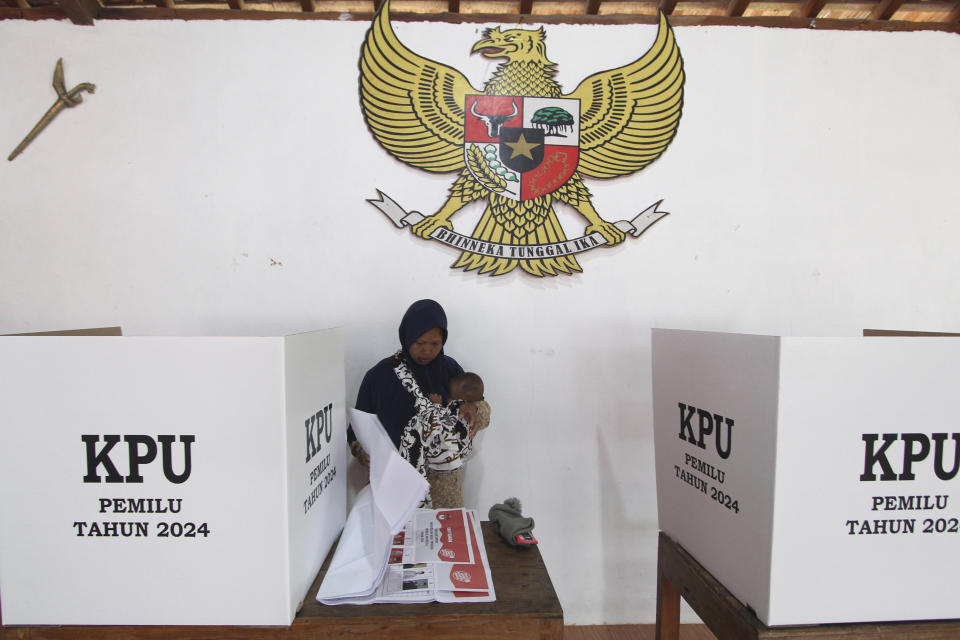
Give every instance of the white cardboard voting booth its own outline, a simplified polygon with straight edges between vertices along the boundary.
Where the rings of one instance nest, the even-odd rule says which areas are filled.
[[[345,519],[346,494],[343,344],[339,329],[281,337],[0,337],[0,600],[4,625],[94,624],[231,625],[289,625]]]
[[[960,378],[960,338],[801,338],[743,335],[654,329],[652,343],[656,472],[660,528],[678,542],[767,625],[960,618],[957,582],[960,571],[960,480],[960,421],[953,407]]]

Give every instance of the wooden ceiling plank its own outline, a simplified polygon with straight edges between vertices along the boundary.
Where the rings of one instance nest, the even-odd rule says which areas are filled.
[[[659,9],[666,15],[671,15],[676,7],[677,0],[659,0]]]
[[[301,0],[301,7],[304,12],[312,13],[316,11],[316,0]]]
[[[802,17],[813,18],[817,17],[827,3],[827,0],[806,0],[801,7],[800,14]]]
[[[519,13],[523,15],[528,15],[532,14],[533,8],[533,0],[520,0],[520,4]]]
[[[727,6],[725,13],[725,16],[730,17],[742,17],[745,10],[750,3],[750,0],[729,0]]]
[[[943,21],[918,22],[823,18],[812,19],[800,16],[761,16],[737,17],[673,14],[670,19],[672,26],[741,26],[848,31],[877,31],[892,32],[915,31],[933,31],[960,34],[960,20],[950,23]],[[310,20],[344,20],[368,22],[374,17],[372,11],[345,13],[327,10],[323,3],[319,3],[319,11],[315,13],[284,11],[269,12],[263,11],[202,8],[190,9],[181,4],[174,9],[148,7],[101,8],[98,20],[118,19],[249,20],[303,19]],[[525,16],[485,13],[467,14],[398,12],[391,15],[391,20],[398,22],[488,23],[587,24],[656,24],[657,16],[653,14],[584,15],[578,14]],[[0,7],[0,18],[7,17],[29,19],[63,19],[63,12],[55,7],[20,9]]]
[[[101,8],[97,0],[56,0],[55,3],[74,24],[85,25],[93,25],[95,19],[98,15]]]
[[[48,5],[41,7],[20,8],[6,7],[0,7],[0,19],[51,20],[57,20],[62,21],[65,16],[63,10],[59,7],[55,5]]]
[[[236,11],[245,9],[245,4],[244,0],[227,0],[227,3],[230,9]]]
[[[599,15],[600,1],[602,0],[588,0],[586,7],[586,15]]]
[[[904,0],[881,0],[870,14],[869,19],[876,20],[889,20],[903,4]]]
[[[943,21],[950,23],[955,23],[960,22],[960,1],[958,1],[954,7],[946,17]]]

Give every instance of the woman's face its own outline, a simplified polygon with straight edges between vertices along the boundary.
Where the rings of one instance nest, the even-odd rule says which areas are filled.
[[[427,332],[421,336],[410,346],[409,351],[411,357],[417,364],[424,365],[428,364],[434,360],[441,351],[443,344],[443,337],[442,330],[437,327]]]

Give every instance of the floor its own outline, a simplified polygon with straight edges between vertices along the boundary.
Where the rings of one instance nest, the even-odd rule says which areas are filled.
[[[635,625],[612,625],[568,626],[564,627],[564,640],[655,640],[655,624],[637,624]],[[695,624],[685,624],[680,626],[680,640],[716,640],[715,636],[703,625]]]

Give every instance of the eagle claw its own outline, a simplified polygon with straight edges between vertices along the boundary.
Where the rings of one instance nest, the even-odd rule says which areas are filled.
[[[617,245],[625,239],[625,234],[621,231],[612,223],[605,221],[601,221],[598,223],[587,226],[585,230],[585,236],[595,232],[599,233],[606,241],[608,245]]]
[[[452,231],[454,226],[446,220],[435,215],[425,218],[421,221],[413,225],[412,229],[413,233],[422,238],[429,239],[432,233],[437,229],[442,227]]]

